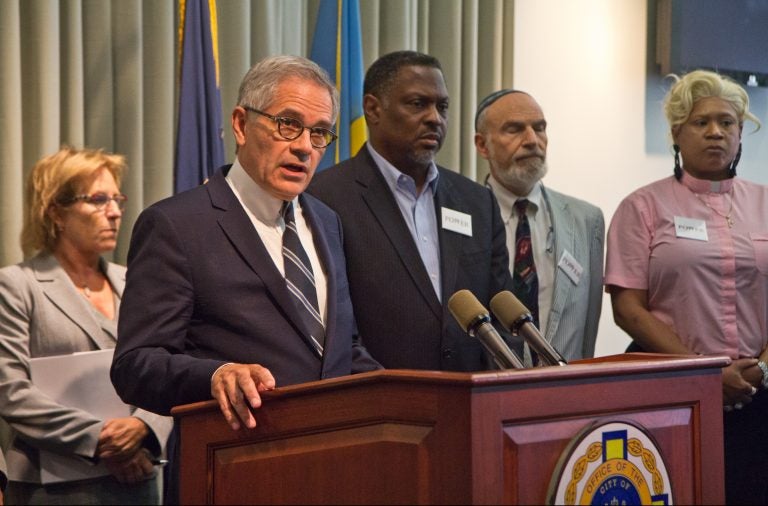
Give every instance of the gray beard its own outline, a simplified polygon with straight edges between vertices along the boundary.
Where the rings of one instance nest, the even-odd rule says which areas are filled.
[[[496,175],[502,185],[507,188],[527,188],[531,187],[545,176],[548,170],[548,166],[545,160],[540,160],[536,159],[527,163],[521,164],[514,162],[503,170],[497,171]]]

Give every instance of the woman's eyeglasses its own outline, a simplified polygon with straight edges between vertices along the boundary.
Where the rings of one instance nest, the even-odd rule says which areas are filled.
[[[71,204],[78,201],[82,201],[92,205],[97,209],[100,210],[104,209],[110,201],[114,201],[120,211],[124,210],[125,204],[127,200],[127,196],[120,194],[113,195],[111,196],[105,193],[96,193],[89,195],[78,195],[71,198],[66,204]]]

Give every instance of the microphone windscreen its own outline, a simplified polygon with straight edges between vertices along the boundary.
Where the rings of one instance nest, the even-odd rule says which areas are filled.
[[[525,316],[531,314],[529,310],[521,303],[517,297],[509,291],[502,291],[495,295],[490,302],[491,309],[496,317],[508,330],[516,321]]]
[[[450,311],[463,330],[469,333],[472,325],[479,317],[488,316],[488,311],[469,290],[464,289],[458,291],[452,295],[448,301],[448,306]]]

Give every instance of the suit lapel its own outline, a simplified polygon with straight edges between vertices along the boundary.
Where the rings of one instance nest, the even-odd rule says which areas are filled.
[[[125,275],[124,270],[116,268],[114,265],[107,262],[102,259],[102,270],[105,274],[113,289],[119,298],[121,298],[125,287]]]
[[[574,219],[568,208],[567,204],[558,199],[556,195],[551,195],[542,185],[542,191],[549,207],[551,215],[552,226],[555,233],[555,270],[552,305],[550,312],[549,324],[546,330],[546,337],[548,341],[552,340],[556,333],[560,318],[568,298],[569,292],[572,282],[562,270],[558,267],[558,263],[564,251],[569,250],[572,255],[575,250],[574,243],[575,239],[574,232]],[[554,314],[558,317],[553,318]]]
[[[84,333],[88,336],[99,349],[114,348],[115,341],[109,336],[104,333],[94,316],[88,302],[78,293],[69,277],[53,255],[43,255],[32,259],[31,264],[36,279],[45,295],[62,313],[66,317],[82,329]]]
[[[459,197],[454,190],[448,178],[441,178],[439,182],[435,202],[440,248],[442,287],[444,301],[455,292],[456,277],[459,269],[458,264],[459,260],[462,256],[463,242],[461,235],[455,232],[445,230],[442,226],[442,207],[454,210],[461,210],[462,206]]]
[[[400,258],[410,277],[437,317],[442,319],[442,308],[432,286],[420,255],[409,230],[404,221],[400,210],[389,188],[374,161],[366,149],[361,149],[358,157],[363,157],[364,163],[360,164],[357,173],[357,181],[364,188],[361,193],[362,197],[387,236],[393,248]]]
[[[311,202],[301,194],[299,198],[304,218],[307,222],[312,233],[314,245],[316,249],[319,260],[325,270],[327,281],[327,305],[326,326],[324,349],[329,350],[333,346],[336,332],[336,321],[337,307],[336,286],[337,274],[332,253],[325,234],[324,224],[321,221]],[[314,348],[308,341],[308,345],[314,350]]]
[[[222,172],[217,172],[209,181],[206,186],[211,199],[212,206],[220,211],[218,222],[223,231],[245,262],[263,282],[286,317],[293,325],[306,341],[309,337],[286,286],[284,277],[279,272],[248,216],[226,181]]]

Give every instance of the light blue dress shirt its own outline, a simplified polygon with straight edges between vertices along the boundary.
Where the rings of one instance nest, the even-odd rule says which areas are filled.
[[[440,262],[440,251],[438,231],[438,221],[434,201],[439,176],[436,165],[432,162],[429,167],[425,183],[420,194],[417,193],[416,183],[414,179],[400,171],[375,151],[371,144],[367,143],[367,148],[376,163],[392,193],[417,247],[438,299],[442,301]]]

